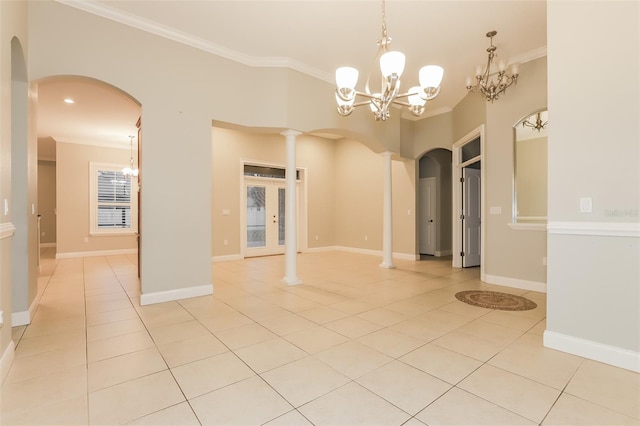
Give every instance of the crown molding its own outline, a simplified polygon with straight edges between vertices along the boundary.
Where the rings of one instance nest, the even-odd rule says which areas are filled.
[[[545,46],[520,54],[510,58],[509,65],[513,64],[520,63],[520,64],[525,63],[547,56],[547,48],[548,47]]]
[[[57,2],[113,21],[184,44],[216,55],[248,66],[255,67],[288,68],[328,82],[333,83],[333,76],[299,61],[283,57],[256,57],[244,54],[198,37],[193,36],[160,24],[156,22],[138,17],[95,2],[76,0],[54,0]]]
[[[123,150],[129,151],[131,150],[130,146],[125,146],[118,142],[111,142],[91,140],[76,140],[72,141],[59,139],[56,139],[56,143],[62,143],[79,145],[88,146],[93,146],[103,148],[107,148]],[[134,146],[132,151],[137,152],[137,148],[138,147]]]

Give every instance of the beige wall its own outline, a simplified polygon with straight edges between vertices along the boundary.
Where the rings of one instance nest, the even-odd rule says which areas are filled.
[[[40,236],[40,244],[52,244],[56,243],[56,163],[53,161],[38,161],[38,214],[41,215],[40,226],[41,235]]]
[[[16,52],[12,50],[12,42],[15,36],[14,45],[19,44],[22,51],[19,56],[28,58],[27,29],[27,2],[8,2],[2,1],[0,5],[0,85],[1,89],[0,94],[0,203],[4,204],[4,200],[11,201],[12,173],[12,161],[11,156],[12,146],[12,100],[11,96],[12,78],[12,65],[17,57]],[[4,379],[13,354],[7,352],[11,344],[12,281],[12,238],[8,230],[12,228],[12,203],[10,203],[9,215],[0,210],[0,234],[4,237],[0,238],[0,308],[3,312],[4,323],[0,330],[0,379]],[[25,299],[26,305],[30,302]]]
[[[337,143],[335,176],[336,188],[336,207],[335,211],[336,229],[336,246],[379,252],[382,251],[384,167],[384,158],[379,154],[372,151],[360,143],[349,139],[342,139]],[[414,256],[416,251],[415,222],[415,164],[414,160],[394,159],[392,163],[392,175],[393,253]]]
[[[57,222],[57,256],[74,255],[80,255],[84,252],[89,252],[119,250],[132,250],[137,248],[136,237],[132,235],[112,236],[90,236],[90,183],[89,162],[96,162],[121,165],[123,167],[128,164],[129,156],[128,150],[58,142],[56,146]],[[133,197],[134,203],[137,197]],[[85,237],[88,241],[84,242]]]
[[[214,257],[236,255],[241,254],[241,238],[245,237],[241,230],[241,211],[243,188],[242,167],[243,161],[255,162],[286,167],[285,137],[279,134],[258,133],[212,127],[212,216],[211,220],[212,234],[212,252]],[[301,245],[311,248],[335,246],[334,201],[334,164],[335,142],[327,139],[306,135],[296,137],[297,167],[305,171],[306,191],[307,206],[306,211],[307,219],[300,224],[307,223],[308,240]],[[222,210],[229,210],[230,215],[223,215]]]
[[[452,122],[453,128],[452,141],[456,142],[481,125],[486,123],[488,102],[482,96],[476,95],[468,95],[456,105],[453,112]]]
[[[346,139],[337,144],[336,156],[335,179],[339,184],[336,189],[336,208],[335,212],[336,230],[336,246],[380,251],[382,243],[383,171],[383,157],[373,152],[358,142]]]
[[[639,234],[640,210],[640,78],[640,3],[629,2],[548,2],[549,111],[548,160],[549,194],[549,245],[548,313],[545,343],[555,348],[637,369],[640,358],[640,242]],[[585,89],[604,76],[612,76],[606,79],[606,90],[599,91],[595,100],[592,91]],[[584,197],[592,198],[592,213],[580,212],[580,199]]]
[[[542,231],[527,231],[511,229],[508,225],[512,220],[514,167],[513,134],[513,126],[525,116],[531,113],[545,108],[547,104],[547,62],[545,57],[521,65],[518,85],[509,88],[506,93],[497,102],[486,104],[485,156],[482,160],[486,189],[483,211],[485,219],[485,253],[484,257],[485,273],[495,282],[507,282],[514,279],[544,285],[546,281],[546,267],[543,262],[546,252],[546,232]],[[501,214],[489,214],[491,206],[501,208]],[[548,126],[554,126],[552,121]]]
[[[414,158],[418,160],[426,153],[437,148],[443,148],[451,150],[454,141],[454,112],[449,112],[440,115],[427,118],[414,122],[414,132],[412,142],[412,156],[408,158]]]

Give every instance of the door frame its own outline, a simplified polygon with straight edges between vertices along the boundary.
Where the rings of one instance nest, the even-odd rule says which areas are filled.
[[[286,166],[276,163],[272,163],[258,160],[240,159],[240,172],[239,202],[240,220],[239,233],[241,253],[242,258],[247,258],[246,225],[246,186],[247,182],[279,182],[286,183],[285,179],[245,176],[244,171],[245,165],[279,168],[286,170]],[[307,172],[306,168],[300,167],[296,167],[299,177],[296,181],[297,221],[297,252],[307,251],[308,241],[307,237],[308,233],[307,226],[308,221],[307,196]]]
[[[457,184],[462,177],[462,168],[478,161],[482,161],[485,157],[485,125],[482,124],[465,135],[453,144],[452,149],[452,205],[453,222],[452,255],[452,266],[458,268],[462,268],[462,257],[460,254],[462,250],[462,222],[461,218],[462,210],[462,185]],[[481,166],[481,241],[480,276],[481,280],[485,281],[485,249],[486,239],[485,214],[486,206],[485,201],[486,191],[485,187],[486,183],[486,161]],[[462,162],[461,150],[464,145],[471,142],[480,136],[480,155],[466,162]]]

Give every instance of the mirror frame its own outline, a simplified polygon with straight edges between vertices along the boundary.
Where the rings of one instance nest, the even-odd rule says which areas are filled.
[[[518,193],[517,182],[517,129],[522,123],[527,118],[538,113],[548,112],[548,107],[545,106],[534,110],[521,117],[512,127],[513,151],[513,164],[512,187],[512,224],[510,224],[513,229],[526,229],[530,230],[533,229],[546,230],[547,221],[533,222],[518,222],[518,208],[517,197]]]

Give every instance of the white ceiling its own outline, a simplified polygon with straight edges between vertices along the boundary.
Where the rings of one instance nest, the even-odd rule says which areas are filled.
[[[377,0],[258,0],[254,1],[180,0],[132,0],[122,1],[100,0],[85,2],[57,0],[63,3],[250,65],[259,66],[286,66],[332,82],[335,68],[345,65],[356,66],[361,72],[359,88],[363,85],[373,61],[381,34],[382,3]],[[405,89],[417,83],[417,71],[424,64],[439,64],[445,71],[440,96],[427,104],[426,116],[450,110],[466,95],[465,79],[472,74],[476,66],[485,62],[488,39],[484,35],[491,30],[498,30],[498,35],[494,39],[499,57],[507,62],[524,62],[546,55],[546,0],[459,1],[455,0],[386,0],[387,31],[392,38],[392,48],[405,52],[407,60],[403,81]],[[87,96],[83,103],[75,103],[73,114],[56,100],[66,90],[72,92],[73,82],[67,81],[62,88],[55,79],[41,83],[39,97],[39,136],[83,140],[111,140],[131,132],[131,121],[127,114],[109,105],[105,91],[95,86],[96,94],[90,95],[91,88],[85,80],[78,89]],[[116,102],[129,101],[113,95],[110,100]],[[521,84],[526,84],[526,76],[521,76]]]

